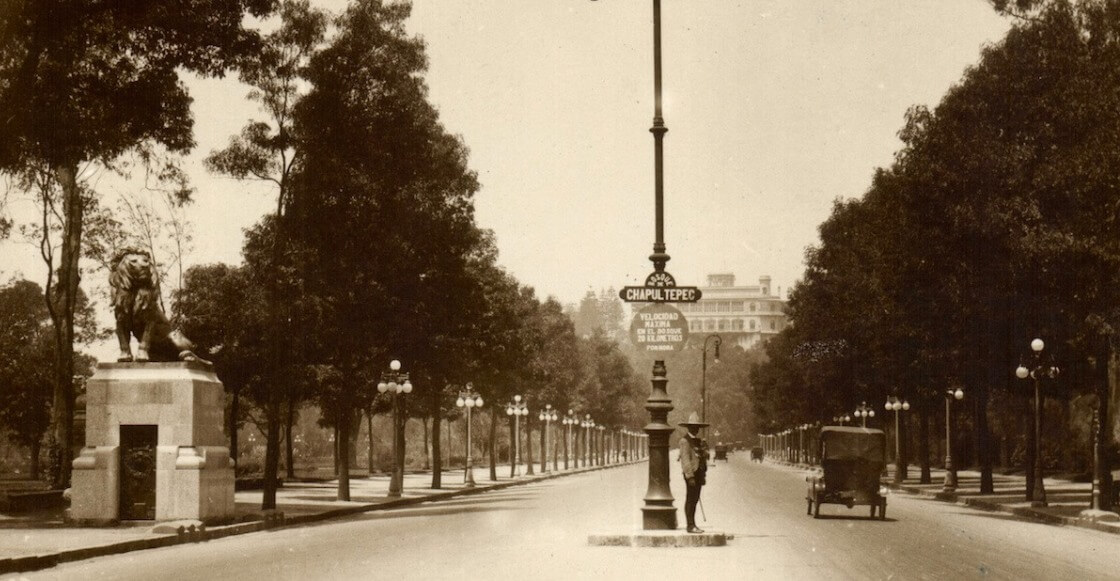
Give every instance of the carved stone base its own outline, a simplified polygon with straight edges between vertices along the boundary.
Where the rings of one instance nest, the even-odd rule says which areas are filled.
[[[154,481],[154,518],[159,521],[191,519],[211,523],[232,520],[235,515],[234,496],[234,472],[222,426],[224,390],[210,366],[198,362],[101,364],[87,383],[86,412],[86,447],[73,462],[70,521],[79,524],[112,524],[130,512],[121,505],[123,479],[138,478],[142,486]],[[128,429],[138,426],[155,427],[154,468],[148,462],[145,474],[136,475],[137,470],[122,466],[132,460],[122,458],[122,426]]]

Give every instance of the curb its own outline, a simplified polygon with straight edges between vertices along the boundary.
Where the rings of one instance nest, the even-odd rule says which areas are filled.
[[[434,493],[422,496],[327,510],[319,513],[285,517],[282,511],[266,511],[263,520],[211,527],[181,528],[177,533],[159,537],[117,542],[35,555],[0,558],[0,575],[42,570],[65,563],[141,550],[208,541],[226,537],[268,530],[292,527],[368,512],[393,509],[467,496],[574,475],[644,463],[647,459],[622,463],[588,467],[560,472],[554,472],[468,488]]]
[[[1048,514],[1029,507],[1012,507],[975,497],[963,497],[956,492],[931,491],[911,486],[890,483],[886,485],[892,490],[904,492],[908,494],[941,501],[948,502],[992,512],[999,512],[1014,515],[1025,519],[1052,525],[1079,527],[1112,534],[1120,534],[1120,527],[1107,525],[1091,520],[1082,518]]]

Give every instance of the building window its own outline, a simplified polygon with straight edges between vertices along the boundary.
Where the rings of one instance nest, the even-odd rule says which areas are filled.
[[[716,302],[712,301],[708,301],[703,303],[704,307],[703,306],[704,312],[716,312],[717,308]]]
[[[733,320],[733,330],[738,331],[742,331],[744,328],[743,320],[741,319],[737,319]]]
[[[714,330],[715,322],[715,321],[710,319],[705,321],[705,329],[711,331],[709,330]]]
[[[750,306],[750,310],[751,312],[755,312],[757,309],[757,303],[752,302]]]
[[[725,313],[730,312],[731,308],[731,304],[730,301],[720,301],[718,304],[718,312]]]
[[[776,328],[776,323],[775,321],[771,321],[770,324],[770,328],[771,330],[775,330]]]
[[[752,331],[756,330],[756,322],[753,318],[749,322],[749,329]]]

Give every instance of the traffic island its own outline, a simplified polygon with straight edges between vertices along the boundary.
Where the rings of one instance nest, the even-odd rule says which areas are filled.
[[[726,546],[728,539],[733,537],[722,532],[688,533],[682,530],[655,530],[624,534],[595,534],[589,535],[588,543],[592,546],[656,547],[707,547]]]

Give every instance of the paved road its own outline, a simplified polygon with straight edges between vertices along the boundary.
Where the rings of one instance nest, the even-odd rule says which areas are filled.
[[[370,513],[311,526],[270,531],[197,544],[137,552],[69,564],[25,576],[30,579],[420,579],[644,579],[1120,579],[1116,559],[1120,537],[1098,532],[1018,521],[1007,516],[904,495],[891,496],[886,521],[868,520],[866,507],[825,506],[818,521],[805,514],[803,474],[791,468],[753,464],[740,454],[712,469],[704,496],[710,527],[736,535],[727,547],[696,549],[647,549],[586,546],[588,533],[637,531],[646,483],[645,464],[573,476],[410,509]],[[683,497],[683,484],[674,473],[673,491]]]

